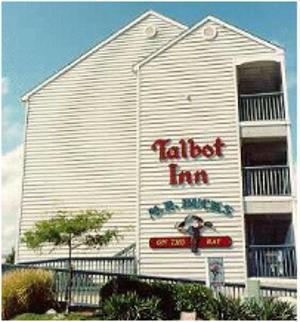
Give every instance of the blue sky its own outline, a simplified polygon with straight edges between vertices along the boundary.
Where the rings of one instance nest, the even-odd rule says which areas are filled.
[[[16,3],[8,2],[2,4],[3,43],[2,62],[5,91],[2,99],[3,117],[2,154],[7,153],[22,143],[23,135],[24,110],[19,100],[22,95],[70,62],[117,30],[124,26],[148,9],[155,10],[189,26],[193,25],[209,14],[215,15],[219,18],[282,46],[286,51],[286,60],[289,94],[290,112],[292,124],[294,151],[294,158],[296,158],[296,17],[296,4],[275,2],[243,3],[202,2],[194,3],[153,3],[149,2],[139,3],[72,2],[30,3],[22,2]]]

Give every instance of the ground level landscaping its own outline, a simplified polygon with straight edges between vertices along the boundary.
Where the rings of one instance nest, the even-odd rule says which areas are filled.
[[[217,294],[203,285],[192,283],[176,283],[172,284],[160,281],[150,282],[141,281],[134,277],[116,277],[109,280],[100,290],[100,299],[97,309],[93,311],[83,310],[64,314],[64,305],[56,300],[56,296],[52,273],[46,270],[38,269],[23,269],[18,271],[9,272],[4,274],[2,288],[2,318],[8,320],[132,320],[176,320],[180,319],[182,312],[194,312],[195,318],[205,320],[296,320],[296,307],[291,303],[273,298],[232,298],[219,293]],[[44,314],[50,310],[51,314]]]

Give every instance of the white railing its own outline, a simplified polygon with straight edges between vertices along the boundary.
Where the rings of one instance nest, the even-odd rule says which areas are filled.
[[[239,111],[240,121],[253,121],[276,120],[285,120],[285,115],[284,98],[282,92],[276,92],[272,93],[267,93],[243,95],[239,95]]]
[[[245,196],[254,195],[291,195],[290,175],[288,166],[258,166],[254,167],[243,167],[243,190]]]

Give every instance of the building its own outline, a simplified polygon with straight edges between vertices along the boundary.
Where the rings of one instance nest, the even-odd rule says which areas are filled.
[[[114,215],[109,225],[125,229],[124,239],[102,251],[100,255],[113,256],[135,243],[139,272],[144,274],[204,279],[209,276],[209,264],[217,260],[226,281],[243,281],[248,277],[271,278],[272,282],[296,277],[294,230],[295,218],[291,148],[291,140],[283,49],[210,15],[190,29],[153,11],[149,11],[22,97],[27,113],[25,144],[22,207],[19,225],[19,237],[37,221],[52,215],[59,209],[111,209]],[[17,251],[17,262],[66,256],[66,249],[38,255],[28,250],[19,241]],[[77,249],[77,256],[99,256],[98,250]],[[135,226],[134,232],[125,228]]]

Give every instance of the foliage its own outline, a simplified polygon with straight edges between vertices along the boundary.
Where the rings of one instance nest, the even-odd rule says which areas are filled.
[[[108,282],[101,290],[100,294],[103,301],[116,294],[126,294],[126,292],[134,292],[140,297],[146,299],[154,296],[160,299],[159,308],[162,313],[162,319],[178,319],[181,311],[196,311],[198,319],[231,320],[294,320],[296,317],[296,308],[290,303],[268,298],[252,299],[244,300],[240,298],[236,299],[220,294],[215,298],[213,292],[205,286],[198,284],[187,284],[179,283],[174,285],[161,282],[146,283],[132,277],[119,277]]]
[[[103,232],[101,230],[106,222],[111,218],[112,214],[108,211],[87,210],[83,211],[58,211],[56,216],[47,220],[37,221],[33,229],[25,232],[21,240],[30,248],[36,250],[42,248],[45,243],[49,243],[53,244],[53,248],[64,245],[68,247],[68,264],[69,270],[68,279],[66,285],[65,295],[66,303],[66,312],[69,312],[71,297],[72,271],[72,250],[83,245],[96,248],[104,246],[110,243],[111,241],[120,237],[118,229],[108,229]]]
[[[52,287],[53,287],[53,276],[50,272],[40,269],[24,269],[20,270],[15,270],[4,274],[2,282],[2,319],[9,319],[18,314],[28,312],[39,313],[43,313],[52,307],[56,305],[55,299]]]
[[[273,298],[261,298],[257,299],[253,298],[242,301],[241,299],[235,299],[219,294],[218,298],[213,301],[213,315],[215,319],[220,320],[296,320],[296,308],[291,304],[287,302],[280,301]]]
[[[65,315],[61,314],[43,314],[25,313],[14,317],[14,320],[63,320],[99,320],[99,317],[95,316],[84,315],[80,313],[73,313],[75,312],[68,314]]]
[[[124,294],[114,294],[104,301],[102,308],[102,314],[104,319],[111,320],[158,320],[162,318],[162,313],[159,308],[159,298],[153,296],[149,298],[144,298],[140,297],[135,293],[129,292]]]
[[[181,311],[186,311],[188,312],[193,311],[197,311],[197,317],[203,319],[210,319],[212,316],[212,303],[214,299],[213,294],[211,290],[205,286],[196,283],[190,284],[184,284],[180,283],[173,286],[173,298],[176,304],[175,309],[178,318]]]
[[[197,284],[168,284],[164,282],[154,282],[150,283],[144,282],[132,277],[128,278],[122,277],[118,277],[110,281],[101,289],[100,294],[102,301],[110,297],[114,294],[124,294],[128,292],[134,292],[139,296],[143,298],[148,298],[154,296],[160,299],[159,307],[163,314],[162,319],[178,319],[181,311],[191,311],[196,310],[197,314],[199,318],[207,319],[211,317],[211,303],[213,299],[212,291],[204,286]]]
[[[220,293],[219,292],[218,298],[213,300],[211,303],[212,305],[212,312],[215,319],[220,320],[244,320],[247,315],[247,308],[245,304],[240,298],[236,299],[224,295]]]
[[[8,254],[5,258],[5,263],[10,264],[14,264],[15,258],[15,251],[14,247],[12,247],[11,251],[12,252]]]
[[[166,283],[158,282],[149,283],[141,281],[136,278],[132,277],[118,277],[111,280],[102,287],[100,294],[102,301],[103,301],[115,294],[125,294],[128,292],[132,292],[136,293],[140,297],[146,299],[155,296],[160,299],[159,307],[163,314],[162,318],[166,319],[170,319],[174,318],[174,308],[175,304],[173,298],[173,294],[172,292],[173,286]]]
[[[134,292],[138,295],[145,298],[151,296],[151,287],[148,283],[144,282],[141,281],[134,277],[118,277],[113,279],[112,279],[107,283],[104,285],[100,291],[100,296],[102,300],[104,300],[110,297],[115,294],[124,294],[128,292]]]
[[[247,313],[244,319],[253,320],[296,320],[296,307],[292,304],[288,302],[282,301],[272,298],[263,298],[258,300],[254,299],[250,299],[245,302],[246,310],[247,308]]]
[[[120,237],[118,230],[116,229],[107,230],[101,234],[99,232],[105,223],[111,218],[112,214],[108,211],[87,210],[78,212],[68,211],[58,211],[56,216],[47,220],[42,220],[35,223],[34,229],[25,232],[22,238],[22,242],[26,243],[27,247],[34,249],[40,249],[46,242],[51,243],[55,246],[65,245],[69,246],[71,240],[71,248],[73,249],[78,247],[81,245],[85,245],[95,247],[99,247],[107,245],[111,240]]]
[[[160,303],[159,307],[163,313],[163,318],[168,320],[173,319],[176,317],[174,309],[176,303],[173,295],[173,291],[174,285],[166,283],[167,282],[160,282],[156,281],[158,282],[152,282],[151,284],[152,294],[160,299]]]

